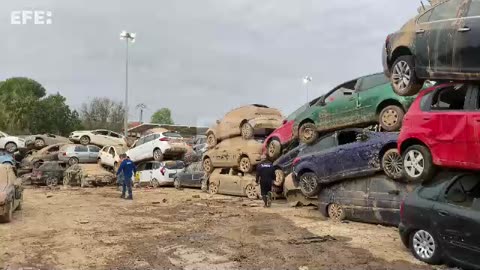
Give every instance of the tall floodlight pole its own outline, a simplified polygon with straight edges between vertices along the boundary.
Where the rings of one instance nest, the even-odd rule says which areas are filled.
[[[139,122],[142,123],[143,121],[143,111],[148,107],[144,104],[143,103],[139,104],[135,107],[140,110],[140,115]]]
[[[122,31],[120,35],[120,39],[126,41],[126,71],[125,76],[126,74],[125,81],[125,105],[124,126],[124,133],[125,137],[128,137],[128,115],[129,111],[128,106],[128,58],[129,60],[128,53],[129,42],[135,43],[136,35],[137,34],[124,31]]]
[[[306,94],[307,102],[309,102],[308,84],[312,81],[312,77],[311,77],[307,75],[307,77],[306,75],[303,79],[303,83],[305,86],[306,90]]]

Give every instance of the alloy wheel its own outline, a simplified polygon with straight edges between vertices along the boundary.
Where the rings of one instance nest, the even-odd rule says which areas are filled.
[[[435,252],[436,248],[435,240],[434,239],[432,235],[428,232],[423,230],[416,231],[413,237],[413,247],[416,254],[417,255],[421,258],[425,260],[427,260],[431,259]]]
[[[393,175],[399,175],[402,173],[403,167],[402,159],[400,154],[396,151],[391,151],[393,152],[386,153],[384,158],[383,161],[383,168],[389,172]]]
[[[205,159],[203,163],[203,167],[206,172],[210,172],[211,170],[211,160],[207,158],[208,159]]]
[[[310,175],[305,175],[301,177],[301,179],[300,184],[302,189],[307,193],[309,193],[313,192],[318,184],[315,178],[316,177],[314,177]]]
[[[394,110],[392,109],[388,109],[390,110],[385,111],[383,115],[382,116],[382,121],[385,126],[390,127],[396,125],[399,119],[398,113]]]
[[[411,80],[412,72],[407,62],[405,61],[400,61],[394,66],[392,76],[393,83],[397,89],[403,90],[406,89],[409,85]]]
[[[340,205],[336,204],[330,204],[328,208],[328,214],[331,219],[339,221],[344,219],[345,215],[343,208]]]
[[[240,161],[240,168],[242,172],[249,172],[251,168],[251,165],[250,161],[247,157],[243,157]]]
[[[250,184],[246,186],[246,191],[245,189],[246,194],[249,199],[256,199],[257,197],[257,192],[255,186],[254,186],[251,184]]]
[[[212,194],[217,194],[218,192],[218,186],[216,184],[212,183],[209,186],[209,193]]]
[[[404,164],[405,170],[410,177],[417,177],[421,175],[424,172],[425,168],[425,163],[423,155],[420,151],[416,150],[410,150],[405,156],[404,160]]]

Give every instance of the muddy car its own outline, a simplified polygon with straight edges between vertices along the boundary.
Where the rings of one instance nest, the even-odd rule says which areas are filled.
[[[16,152],[17,150],[26,148],[25,147],[25,139],[14,136],[11,136],[1,131],[0,132],[0,149],[7,151],[7,152],[12,154]]]
[[[223,168],[221,169],[215,169],[210,175],[208,181],[208,189],[210,194],[220,194],[241,196],[245,196],[251,199],[258,199],[260,196],[260,189],[256,182],[255,176],[250,174],[246,174],[238,170],[231,168]]]
[[[21,209],[23,198],[23,188],[20,180],[17,178],[12,166],[0,164],[0,223],[6,223],[11,221],[13,217],[13,211]]]
[[[262,105],[254,104],[241,107],[233,110],[226,114],[223,119],[217,120],[216,125],[209,129],[206,133],[208,146],[210,147],[214,146],[223,139],[235,137],[241,135],[246,140],[251,139],[256,135],[268,135],[274,130],[282,125],[283,117],[281,113],[276,109]]]
[[[71,142],[68,138],[52,134],[36,134],[38,135],[34,135],[26,137],[25,142],[26,147],[30,149],[41,149],[47,146],[59,144],[66,144]]]
[[[204,169],[207,173],[211,173],[216,168],[225,168],[230,167],[239,168],[242,172],[247,173],[253,170],[255,165],[261,161],[262,149],[262,140],[245,140],[239,136],[222,142],[217,145],[205,153],[202,159]]]
[[[390,78],[396,93],[403,96],[414,95],[418,93],[425,79],[442,80],[480,80],[480,67],[478,57],[480,50],[477,41],[480,37],[480,6],[476,0],[449,0],[441,1],[425,10],[405,24],[400,30],[387,36],[383,52],[384,74]]]
[[[58,144],[54,144],[46,147],[38,151],[33,151],[22,160],[20,166],[22,170],[30,171],[35,168],[38,168],[43,162],[50,161],[54,161],[58,160],[58,154],[60,150],[60,148],[69,143],[62,143]]]
[[[338,86],[319,99],[317,103],[313,105],[295,118],[293,129],[294,138],[298,138],[303,143],[311,144],[324,132],[337,130],[349,127],[366,127],[373,124],[379,124],[383,130],[391,132],[400,130],[403,118],[405,113],[413,102],[414,97],[401,97],[394,93],[391,84],[388,79],[384,74],[380,73],[359,78],[348,82]]]
[[[181,171],[176,174],[173,182],[175,188],[180,189],[183,187],[198,188],[207,189],[207,180],[201,162],[197,162],[189,165]]]
[[[321,150],[299,156],[293,161],[293,176],[295,184],[299,185],[303,194],[308,197],[317,195],[324,185],[347,179],[372,175],[383,170],[386,175],[393,179],[398,180],[403,177],[402,168],[402,159],[397,149],[397,143],[398,133],[378,132],[374,132],[358,129],[348,129],[327,134],[316,143]]]
[[[96,164],[75,164],[67,169],[64,174],[63,183],[64,186],[74,185],[78,185],[82,187],[95,186],[101,186],[110,185],[115,183],[115,175],[99,166]]]
[[[324,187],[318,196],[318,208],[324,216],[336,221],[340,221],[345,219],[370,223],[398,226],[400,222],[400,206],[404,197],[410,192],[414,190],[415,185],[398,182],[391,179],[382,174],[377,174],[372,176],[354,179],[345,181]]]
[[[67,168],[67,164],[63,162],[57,161],[47,161],[40,164],[38,168],[34,168],[31,173],[30,178],[32,184],[52,186],[55,186],[61,183],[64,176],[64,172],[65,172]]]
[[[70,134],[69,140],[75,143],[79,143],[83,145],[87,145],[92,144],[103,147],[108,145],[121,146],[127,146],[127,142],[124,136],[118,133],[112,131],[99,129],[100,130],[82,131],[75,131]]]

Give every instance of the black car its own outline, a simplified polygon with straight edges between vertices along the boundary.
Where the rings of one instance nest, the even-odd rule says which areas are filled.
[[[385,74],[390,77],[396,94],[404,96],[416,94],[422,87],[424,80],[480,80],[480,45],[478,41],[480,37],[480,0],[447,0],[445,1],[436,1],[440,4],[429,7],[407,23],[397,32],[388,36],[383,51],[383,62]]]
[[[399,230],[402,241],[411,251],[417,259],[430,264],[437,264],[443,262],[453,263],[469,269],[480,269],[480,174],[476,174],[461,172],[440,172],[429,186],[424,185],[419,187],[409,194],[402,204],[401,209],[401,222],[399,226]]]
[[[414,185],[399,182],[393,180],[382,174],[349,180],[324,187],[318,196],[318,206],[319,210],[325,217],[329,217],[334,220],[340,221],[345,219],[370,223],[383,224],[398,226],[400,222],[400,205],[407,194],[414,189]]]
[[[177,173],[174,179],[174,185],[178,190],[182,187],[186,187],[201,188],[206,190],[207,187],[205,173],[203,169],[202,162],[196,162],[187,166],[184,170]]]
[[[33,170],[30,178],[33,185],[34,184],[43,184],[49,186],[55,186],[62,182],[64,174],[67,168],[67,164],[63,162],[59,161],[47,161],[42,164],[37,168]]]

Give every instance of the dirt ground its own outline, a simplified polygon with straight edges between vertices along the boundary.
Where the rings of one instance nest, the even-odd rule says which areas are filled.
[[[323,219],[314,207],[293,208],[283,201],[275,201],[271,209],[261,208],[261,202],[241,198],[207,194],[197,190],[186,189],[178,191],[172,188],[134,190],[134,201],[127,201],[119,198],[119,192],[113,187],[83,189],[51,190],[44,188],[29,188],[25,190],[23,210],[15,213],[13,222],[0,225],[0,269],[69,269],[280,269],[434,269],[416,261],[401,243],[396,228],[350,222],[346,223],[337,223]]]

